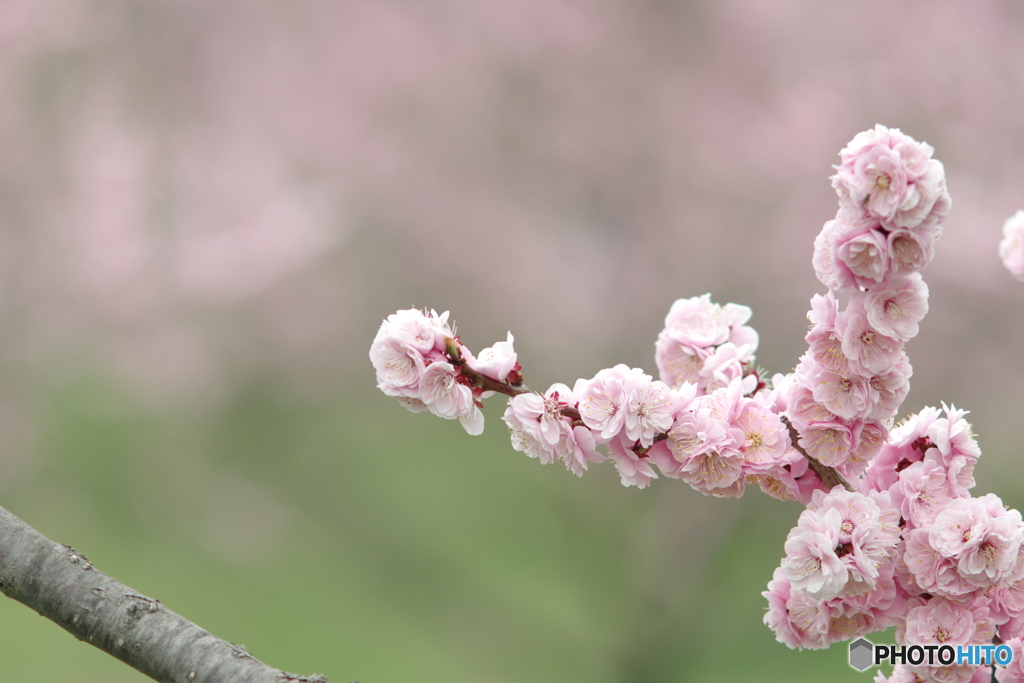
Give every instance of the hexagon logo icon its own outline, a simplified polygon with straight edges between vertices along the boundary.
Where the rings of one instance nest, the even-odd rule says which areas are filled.
[[[863,638],[859,638],[849,644],[849,665],[859,671],[863,671],[873,665],[873,653],[874,647],[871,642]]]

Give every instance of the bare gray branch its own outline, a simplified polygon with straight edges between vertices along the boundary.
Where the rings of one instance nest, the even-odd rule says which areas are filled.
[[[222,640],[165,607],[158,601],[143,595],[95,569],[87,557],[69,547],[51,541],[4,508],[0,507],[0,591],[55,622],[81,640],[88,642],[156,680],[169,683],[331,683],[321,675],[302,676],[286,673],[262,663],[241,646]]]

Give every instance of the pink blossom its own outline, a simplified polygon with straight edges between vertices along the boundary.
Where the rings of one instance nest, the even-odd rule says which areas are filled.
[[[657,479],[657,475],[650,465],[649,458],[638,456],[628,445],[623,443],[621,437],[612,439],[609,443],[609,450],[618,472],[623,486],[636,486],[641,489],[646,488],[652,479]]]
[[[781,500],[792,500],[806,504],[810,499],[812,492],[803,490],[800,479],[807,473],[809,466],[807,460],[795,450],[791,449],[784,454],[772,467],[763,472],[746,475],[748,483],[757,484],[763,492],[772,497]]]
[[[963,417],[967,412],[943,405],[947,417],[936,420],[928,429],[927,436],[934,446],[926,455],[926,459],[942,467],[946,474],[950,489],[957,497],[968,497],[970,489],[975,485],[973,474],[974,465],[980,455],[980,450],[971,432],[971,426]]]
[[[838,291],[853,290],[870,287],[885,277],[888,270],[888,242],[877,219],[863,213],[856,207],[841,205],[834,220],[825,224],[815,243],[815,251],[812,261],[819,279],[830,288]]]
[[[836,467],[844,463],[848,457],[851,449],[852,437],[849,427],[844,421],[836,419],[826,422],[816,422],[802,428],[799,443],[810,455],[825,465],[831,467]]]
[[[517,361],[517,355],[513,347],[513,335],[508,332],[506,341],[496,343],[491,347],[484,348],[472,361],[467,358],[467,364],[476,371],[490,378],[500,382],[505,382],[510,372],[515,368]]]
[[[812,259],[812,265],[819,281],[831,290],[838,290],[848,286],[840,281],[834,257],[835,242],[839,228],[835,219],[826,222],[814,241],[814,249]]]
[[[808,368],[818,365],[839,374],[851,374],[851,363],[844,349],[843,340],[838,336],[836,330],[819,333],[815,333],[816,327],[805,338],[809,345],[808,354],[808,360],[813,361],[813,365],[809,364]],[[858,353],[854,349],[851,353]]]
[[[974,643],[975,629],[975,615],[970,609],[939,598],[934,598],[924,605],[911,609],[906,616],[906,624],[901,641],[906,644],[925,645],[964,645]]]
[[[697,490],[707,495],[722,497],[737,497],[743,493],[743,466],[745,458],[740,449],[743,441],[742,432],[731,425],[727,419],[715,416],[707,406],[709,400],[705,397],[698,397],[690,406],[677,414],[673,427],[668,433],[668,450],[651,453],[660,470],[667,476],[684,480]]]
[[[880,219],[891,219],[905,199],[908,180],[906,170],[899,156],[885,142],[865,147],[851,163],[844,163],[835,177],[837,184],[842,184],[844,189],[855,202],[862,205],[869,214]]]
[[[872,586],[867,582],[857,581],[852,577],[838,598],[827,601],[827,605],[830,616],[830,640],[851,639],[875,631],[887,628],[901,621],[907,609],[908,601],[906,595],[899,590],[894,579],[895,566],[893,562],[885,560],[878,567],[878,575]]]
[[[891,231],[887,237],[889,258],[890,275],[905,275],[922,269],[932,260],[936,241],[940,231],[934,228],[924,230],[920,229],[916,230],[899,229]]]
[[[656,435],[668,432],[672,426],[673,418],[680,401],[676,393],[663,382],[655,380],[638,369],[631,369],[622,380],[625,402],[622,409],[622,417],[625,436],[632,441],[637,441],[644,447],[651,446]]]
[[[568,470],[580,477],[587,468],[588,463],[603,461],[603,457],[596,450],[596,443],[592,432],[585,427],[572,425],[569,419],[561,415],[560,407],[566,405],[558,400],[562,397],[572,397],[566,386],[557,384],[549,389],[545,398],[535,394],[522,394],[510,399],[503,419],[510,428],[513,448],[539,460],[543,464],[551,464],[558,461],[563,462]]]
[[[623,429],[627,398],[624,382],[630,371],[627,366],[621,364],[609,369],[600,370],[592,380],[578,380],[574,388],[574,393],[579,402],[578,408],[583,422],[590,428],[600,433],[601,440],[608,441]]]
[[[842,486],[837,486],[828,493],[815,491],[807,509],[817,514],[826,525],[824,532],[835,536],[835,552],[849,572],[849,580],[840,595],[846,597],[862,595],[876,588],[880,567],[890,559],[890,554],[896,546],[899,538],[899,513],[891,503],[887,492],[867,494],[846,491]],[[799,528],[820,529],[807,523],[815,518],[801,516]]]
[[[830,422],[836,419],[835,415],[813,398],[812,392],[803,381],[796,380],[788,393],[786,414],[800,430],[809,425],[816,423]]]
[[[761,594],[768,600],[768,609],[763,622],[775,633],[777,640],[792,648],[799,649],[805,648],[820,649],[828,646],[827,634],[829,626],[829,614],[822,600],[814,598],[792,588],[783,568],[775,568],[772,580],[768,583],[768,590]]]
[[[677,341],[695,348],[702,348],[718,345],[729,341],[732,324],[741,324],[750,318],[750,308],[734,306],[727,314],[720,306],[710,301],[710,293],[701,296],[688,299],[680,299],[674,302],[665,320],[665,332]],[[746,320],[742,317],[746,312]]]
[[[512,441],[514,449],[541,460],[542,464],[549,464],[560,459],[560,454],[556,447],[565,438],[570,422],[560,411],[569,404],[563,398],[575,403],[573,393],[564,384],[556,384],[550,387],[544,397],[534,393],[524,393],[511,398],[508,403],[503,419],[512,431]]]
[[[1024,558],[1019,550],[1016,565],[1010,578],[992,589],[989,594],[993,599],[993,605],[1007,618],[1024,616]]]
[[[551,386],[543,397],[535,393],[520,394],[509,400],[509,409],[518,417],[520,422],[536,422],[535,436],[550,445],[555,445],[561,437],[561,425],[566,419],[562,413],[562,409],[576,403],[573,392],[565,385],[558,383]]]
[[[866,377],[887,373],[899,360],[903,352],[902,340],[887,335],[886,331],[876,328],[871,321],[870,312],[864,308],[862,297],[855,294],[851,298],[850,305],[836,317],[836,333],[841,340],[841,348],[849,362],[851,370]]]
[[[869,464],[865,479],[874,490],[887,490],[897,481],[900,472],[914,462],[923,461],[927,449],[932,447],[931,441],[927,438],[926,433],[931,424],[940,416],[935,408],[925,408],[917,414],[909,416],[906,420],[892,429],[889,433],[887,442],[883,444],[876,458]]]
[[[935,517],[953,498],[946,480],[946,473],[942,467],[918,462],[910,465],[900,472],[897,486],[892,489],[894,499],[900,507],[902,514],[910,528],[922,527],[934,521]]]
[[[471,389],[458,381],[459,372],[452,364],[439,361],[431,364],[426,368],[420,380],[420,399],[431,413],[446,419],[459,419],[466,431],[472,435],[479,435],[483,431],[484,419],[482,413],[477,405]]]
[[[854,438],[855,445],[852,446],[847,460],[843,465],[845,474],[849,477],[858,476],[877,454],[888,436],[888,428],[882,423],[857,421],[851,427],[851,434]]]
[[[568,470],[577,476],[582,476],[583,472],[588,469],[588,462],[600,462],[605,459],[596,450],[594,437],[591,431],[585,427],[579,426],[572,427],[567,421],[562,423],[560,437],[554,448],[557,458],[563,462]]]
[[[870,390],[869,398],[870,406],[864,418],[873,421],[882,421],[890,419],[898,410],[910,389],[909,379],[914,371],[905,354],[899,359],[890,372],[872,377],[868,382]]]
[[[705,358],[712,354],[710,348],[694,348],[681,343],[667,335],[663,334],[656,343],[656,362],[661,380],[670,386],[677,387],[685,383],[697,383],[700,379],[700,373],[703,368]]]
[[[418,399],[420,379],[426,368],[426,363],[421,351],[400,336],[386,335],[378,335],[370,349],[370,358],[377,374],[377,386],[386,394],[392,396],[404,396]]]
[[[781,564],[787,578],[794,589],[802,591],[810,596],[825,600],[838,596],[849,579],[849,571],[846,565],[835,552],[842,522],[841,514],[836,509],[827,509],[820,512],[806,508],[801,514],[796,527],[790,531],[784,547],[786,555]]]
[[[1003,225],[1003,237],[1000,243],[998,252],[1004,266],[1016,279],[1024,281],[1024,210],[1018,210],[1015,214],[1006,220]]]
[[[960,456],[976,459],[980,456],[980,449],[971,431],[971,425],[963,418],[968,412],[943,404],[943,410],[946,414],[946,418],[935,419],[927,428],[926,432],[944,462],[948,463],[951,457]]]
[[[918,334],[918,324],[928,311],[928,289],[919,273],[912,273],[904,278],[886,282],[884,286],[873,289],[865,296],[864,305],[870,325],[881,333],[902,341],[908,341]]]
[[[433,310],[428,313],[415,309],[404,309],[390,315],[381,325],[378,336],[391,336],[400,338],[424,354],[432,350],[443,350],[445,346],[445,337],[453,337],[452,330],[448,323],[449,311],[439,315]]]
[[[925,528],[909,530],[904,533],[903,561],[915,584],[921,592],[926,592],[952,598],[958,598],[974,591],[977,587],[959,574],[954,560],[944,556],[932,546],[929,540],[929,530]]]
[[[698,385],[707,393],[728,385],[734,380],[743,377],[745,365],[753,360],[753,347],[746,345],[738,346],[730,341],[715,348],[714,352],[705,358],[703,365],[699,372]]]
[[[855,232],[835,238],[832,258],[838,278],[845,288],[860,287],[868,287],[884,279],[888,270],[888,241],[882,233],[873,228],[859,232]]]
[[[834,372],[824,367],[812,367],[806,378],[807,385],[811,388],[814,399],[838,417],[848,420],[866,417],[872,414],[872,389],[867,378],[854,374],[843,374]]]
[[[815,294],[811,299],[811,309],[808,311],[807,316],[812,325],[812,331],[828,332],[834,329],[835,325],[835,319],[838,312],[838,303],[831,289],[826,295]]]
[[[544,465],[552,464],[559,459],[559,454],[553,446],[545,441],[540,439],[537,421],[532,419],[522,420],[513,408],[510,401],[505,413],[503,419],[509,427],[511,434],[511,442],[514,450],[525,453],[529,457],[538,459]]]
[[[1024,523],[1019,512],[1015,510],[1007,510],[994,493],[974,499],[958,498],[953,500],[938,514],[929,530],[929,543],[945,557],[956,560],[958,573],[974,585],[980,587],[990,586],[1010,577],[1016,566],[1017,558],[1024,535]]]
[[[950,201],[947,190],[943,165],[937,160],[929,158],[925,171],[908,186],[908,190],[903,202],[891,221],[886,223],[887,227],[908,228],[918,230],[925,226],[930,217],[940,217],[948,214]]]
[[[742,432],[744,440],[741,449],[744,455],[744,470],[748,473],[764,472],[773,467],[790,447],[789,431],[782,423],[778,415],[770,411],[756,401],[748,399],[732,424]]]
[[[828,492],[816,492],[806,508],[822,514],[827,510],[834,509],[839,513],[837,532],[838,543],[869,543],[873,549],[877,545],[884,548],[881,555],[887,555],[889,549],[895,546],[899,535],[898,522],[899,514],[891,504],[887,493],[873,493],[869,495],[845,490],[842,486],[838,485]],[[885,537],[877,544],[867,536]]]

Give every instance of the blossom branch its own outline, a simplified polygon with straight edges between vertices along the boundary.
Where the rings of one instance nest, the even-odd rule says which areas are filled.
[[[471,435],[482,432],[481,398],[492,391],[511,397],[503,419],[510,429],[513,448],[545,464],[560,462],[579,476],[593,463],[612,459],[624,485],[644,488],[660,476],[684,481],[699,492],[717,497],[740,497],[749,484],[776,498],[806,505],[784,543],[785,556],[764,593],[770,608],[763,619],[780,641],[794,648],[821,648],[896,625],[899,643],[937,648],[995,642],[1001,683],[1024,683],[1024,517],[993,495],[972,496],[973,468],[981,453],[961,410],[927,408],[892,427],[913,375],[905,350],[928,310],[928,289],[920,272],[932,258],[950,203],[943,167],[928,145],[880,125],[855,137],[842,152],[833,180],[840,208],[816,238],[812,266],[828,293],[812,297],[806,350],[793,372],[765,381],[753,362],[759,335],[748,325],[749,307],[711,303],[709,295],[675,301],[654,347],[659,380],[639,369],[617,364],[571,386],[557,383],[541,394],[524,388],[511,337],[474,357],[449,328],[446,314],[401,310],[383,322],[370,352],[380,388],[411,410],[460,420]],[[909,654],[887,681],[982,683],[992,677],[986,661],[914,663]],[[1024,250],[1023,211],[1004,226],[1003,261]],[[1011,271],[1024,260],[1007,261]]]
[[[53,621],[79,639],[88,642],[155,680],[167,683],[236,683],[242,681],[249,683],[331,683],[322,675],[303,676],[286,673],[260,662],[241,646],[222,640],[163,606],[159,601],[145,596],[95,569],[87,558],[70,547],[53,542],[4,508],[0,507],[0,591]]]

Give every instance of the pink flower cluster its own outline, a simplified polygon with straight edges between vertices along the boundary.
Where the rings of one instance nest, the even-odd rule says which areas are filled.
[[[830,492],[817,491],[785,543],[786,555],[764,594],[770,605],[764,620],[780,641],[794,648],[823,648],[833,642],[852,638],[894,625],[906,607],[907,598],[898,591],[893,560],[899,539],[899,515],[887,492],[850,493],[838,485]]]
[[[544,394],[519,394],[510,400],[504,418],[512,433],[513,447],[546,464],[562,461],[571,472],[581,476],[589,463],[606,459],[596,448],[604,446],[618,471],[623,485],[644,488],[659,475],[684,481],[707,496],[740,497],[748,481],[766,486],[769,481],[787,498],[809,498],[811,490],[796,492],[800,485],[794,477],[807,473],[807,461],[791,447],[788,430],[775,410],[772,392],[746,393],[747,379],[737,375],[727,385],[703,395],[695,383],[685,382],[674,388],[636,368],[620,365],[602,370],[590,379],[579,379],[571,390],[564,384],[555,384]],[[820,480],[807,479],[802,486],[821,487]]]
[[[817,491],[785,544],[786,555],[764,594],[770,605],[765,621],[789,647],[819,648],[895,625],[897,643],[908,645],[967,645],[992,643],[997,634],[1004,642],[1024,635],[1024,523],[1019,512],[1007,509],[995,494],[971,498],[974,465],[981,453],[961,410],[927,408],[892,431],[880,452],[856,483],[860,492],[847,492],[838,487],[827,495]],[[896,666],[890,681],[969,681],[979,668],[973,665],[921,665]]]
[[[371,346],[369,355],[377,374],[378,387],[387,395],[394,397],[413,413],[428,410],[433,414],[446,419],[458,419],[469,434],[476,435],[482,433],[484,423],[481,400],[488,393],[475,386],[463,372],[466,367],[501,383],[518,370],[511,332],[506,340],[486,349],[476,359],[455,335],[448,323],[448,312],[439,315],[433,310],[428,313],[415,309],[407,309],[391,314],[382,324]],[[450,354],[450,344],[459,351],[454,359]]]
[[[758,342],[756,330],[744,324],[751,318],[751,308],[731,303],[723,306],[711,303],[709,293],[702,296],[677,300],[672,306],[656,343],[656,362],[662,381],[675,388],[687,382],[695,384],[701,394],[726,386],[735,378],[747,376],[747,393],[753,392],[757,384],[757,377],[746,372],[753,361]]]
[[[951,206],[941,163],[931,158],[932,148],[895,130],[880,126],[858,135],[841,153],[842,162],[832,180],[841,201],[836,218],[826,223],[815,243],[813,263],[820,281],[831,289],[826,296],[815,295],[809,315],[812,326],[806,337],[809,347],[799,363],[785,399],[788,415],[801,435],[799,443],[810,455],[852,477],[860,472],[883,444],[887,421],[893,417],[908,392],[912,369],[904,354],[904,344],[918,333],[919,323],[928,310],[928,289],[918,271],[932,259],[935,241],[941,233],[940,220]],[[847,306],[841,311],[835,294],[847,296]]]
[[[1006,509],[994,494],[971,498],[974,467],[980,453],[962,410],[927,408],[890,431],[889,425],[906,394],[911,371],[902,347],[914,336],[927,309],[927,288],[917,271],[929,262],[949,204],[940,163],[931,159],[931,148],[881,126],[858,136],[845,150],[833,181],[841,203],[836,219],[826,224],[815,245],[814,267],[829,292],[812,300],[807,350],[793,375],[775,380],[778,402],[799,434],[799,443],[809,455],[853,480],[852,490],[815,491],[785,545],[786,555],[764,594],[770,606],[764,620],[789,647],[820,648],[894,625],[899,644],[964,645],[991,643],[997,634],[1004,641],[1024,635],[1024,523],[1019,512]],[[979,666],[924,664],[897,666],[889,681],[971,681]],[[837,294],[847,298],[841,311]]]

